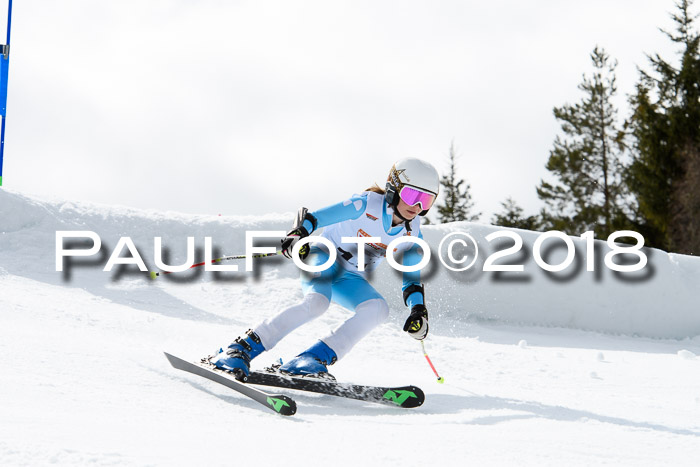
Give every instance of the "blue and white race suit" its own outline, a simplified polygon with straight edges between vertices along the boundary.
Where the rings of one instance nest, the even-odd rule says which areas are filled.
[[[303,301],[284,310],[277,315],[266,320],[254,329],[266,350],[270,349],[294,329],[324,313],[332,300],[355,313],[330,334],[320,339],[334,351],[339,359],[348,353],[355,344],[388,317],[389,308],[384,298],[371,286],[366,277],[367,273],[373,270],[385,259],[387,246],[393,240],[406,235],[422,238],[418,216],[411,221],[407,231],[406,222],[392,227],[393,208],[387,205],[384,195],[372,192],[365,192],[340,203],[312,212],[317,221],[316,230],[326,227],[321,235],[332,242],[338,253],[336,261],[332,266],[324,271],[315,273],[302,273]],[[422,258],[421,248],[413,242],[402,242],[392,254],[403,252],[403,265],[410,266],[418,264]],[[365,272],[358,270],[358,243],[342,243],[341,237],[375,237],[381,240],[364,245]],[[312,246],[306,263],[312,266],[324,264],[329,258],[328,253],[320,247]],[[414,284],[420,285],[420,271],[403,273],[403,290]],[[423,303],[423,294],[414,291],[407,299],[408,307]],[[304,226],[309,232],[313,232],[313,224],[305,219]]]

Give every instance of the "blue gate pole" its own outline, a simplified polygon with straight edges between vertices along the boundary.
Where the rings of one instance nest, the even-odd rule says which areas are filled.
[[[2,172],[4,153],[5,130],[6,118],[7,88],[8,84],[9,57],[10,47],[11,20],[12,4],[12,0],[8,0],[8,6],[7,29],[7,37],[6,44],[1,46],[2,57],[0,55],[0,116],[2,117],[2,121],[0,133],[0,186],[2,186]]]

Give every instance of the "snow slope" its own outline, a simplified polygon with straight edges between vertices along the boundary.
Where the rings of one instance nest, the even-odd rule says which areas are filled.
[[[132,266],[103,273],[102,268],[120,236],[130,236],[151,268],[153,264],[153,236],[161,236],[173,264],[184,261],[186,236],[195,236],[200,255],[204,236],[211,236],[221,255],[243,252],[245,230],[286,230],[292,215],[271,215],[255,218],[195,216],[35,199],[0,190],[0,458],[2,465],[228,465],[252,462],[270,464],[401,465],[697,465],[700,451],[700,324],[697,307],[700,260],[647,249],[653,273],[629,282],[602,271],[597,275],[580,269],[564,279],[541,273],[527,257],[518,257],[527,269],[519,279],[480,272],[450,273],[434,259],[425,277],[432,328],[425,347],[447,383],[438,386],[416,343],[398,329],[406,314],[399,295],[400,276],[383,264],[373,281],[390,302],[392,316],[331,370],[339,380],[371,384],[418,384],[428,396],[423,407],[410,411],[291,391],[299,407],[295,417],[280,418],[224,387],[172,369],[162,355],[163,349],[193,359],[226,345],[244,330],[300,297],[297,268],[278,257],[259,260],[256,273],[186,273],[150,280]],[[92,230],[101,236],[104,248],[98,259],[81,259],[63,273],[55,271],[55,235],[57,230]],[[348,315],[334,304],[326,315],[298,330],[254,362],[261,366],[296,354]],[[482,239],[497,228],[472,224],[451,224],[424,229],[434,254],[443,235],[455,230],[470,232],[487,251],[491,245]],[[530,252],[536,233],[518,231]]]

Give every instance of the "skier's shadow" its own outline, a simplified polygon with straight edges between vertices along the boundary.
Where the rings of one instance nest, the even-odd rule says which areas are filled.
[[[454,414],[463,410],[476,411],[496,411],[511,410],[515,413],[502,415],[480,415],[476,412],[473,418],[459,422],[463,424],[482,425],[494,425],[510,421],[539,418],[556,421],[571,422],[590,420],[595,420],[603,423],[680,435],[700,437],[700,432],[687,429],[669,427],[658,423],[638,421],[596,413],[584,410],[544,404],[539,402],[505,398],[475,394],[467,396],[440,394],[426,395],[426,402],[421,409],[422,413],[435,414]]]
[[[297,413],[295,417],[302,418],[306,415],[329,415],[354,417],[365,416],[453,415],[467,411],[475,412],[473,416],[461,414],[457,423],[471,425],[492,425],[526,419],[543,419],[566,422],[593,420],[603,423],[636,428],[671,434],[700,437],[700,432],[687,429],[669,427],[658,423],[637,421],[595,413],[589,411],[544,404],[539,402],[480,395],[426,394],[426,401],[422,406],[414,409],[402,409],[327,395],[312,395],[291,391],[287,391],[297,404]],[[512,410],[512,414],[501,414],[503,410]],[[488,414],[498,410],[499,415]],[[480,410],[488,413],[479,414]]]

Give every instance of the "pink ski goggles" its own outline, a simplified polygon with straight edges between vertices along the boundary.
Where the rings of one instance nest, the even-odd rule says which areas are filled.
[[[410,206],[414,206],[417,204],[421,204],[421,209],[426,210],[430,209],[436,197],[434,193],[423,191],[417,188],[406,185],[404,185],[399,192],[400,199]]]

